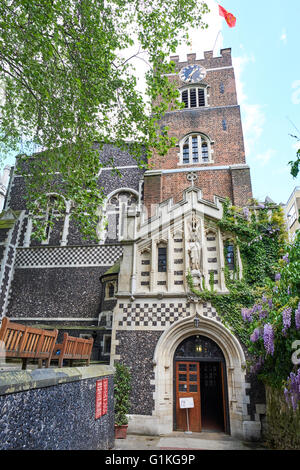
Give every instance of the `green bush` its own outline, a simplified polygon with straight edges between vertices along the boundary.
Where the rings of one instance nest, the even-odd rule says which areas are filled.
[[[129,413],[130,405],[131,378],[130,370],[124,365],[120,363],[116,363],[115,367],[116,371],[114,381],[115,412],[115,425],[124,425],[128,424],[128,420],[127,415]]]

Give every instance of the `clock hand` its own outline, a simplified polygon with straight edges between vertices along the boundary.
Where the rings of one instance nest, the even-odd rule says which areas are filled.
[[[192,74],[193,76],[194,71],[192,68],[192,71],[188,74],[187,79],[191,78]]]

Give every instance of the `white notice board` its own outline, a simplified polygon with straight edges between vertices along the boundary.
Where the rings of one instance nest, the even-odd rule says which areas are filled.
[[[194,402],[193,397],[186,397],[184,398],[179,398],[180,404],[180,408],[194,408]]]

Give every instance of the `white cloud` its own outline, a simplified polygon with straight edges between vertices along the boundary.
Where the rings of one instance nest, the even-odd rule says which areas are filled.
[[[285,45],[287,42],[287,36],[285,28],[282,30],[282,33],[280,37],[280,39]]]
[[[272,175],[280,175],[290,175],[290,166],[286,164],[285,166],[274,167],[272,170]]]
[[[299,104],[300,102],[300,80],[295,80],[292,84],[292,89],[296,89],[292,94],[292,95],[291,99],[293,104]]]
[[[244,83],[242,80],[242,74],[244,71],[245,67],[249,62],[254,63],[256,58],[252,55],[250,56],[246,55],[242,55],[244,56],[233,57],[232,60],[235,72],[236,84],[237,93],[238,101],[240,105],[247,101],[247,96],[244,91]],[[240,47],[243,51],[243,45],[240,45]]]
[[[297,152],[300,148],[300,141],[296,141],[292,146],[293,150],[295,150]]]
[[[260,104],[255,104],[249,103],[245,88],[245,84],[242,77],[247,66],[253,64],[255,61],[255,56],[246,54],[237,57],[233,57],[233,64],[235,72],[237,94],[238,102],[241,107],[242,119],[244,135],[246,158],[258,160],[263,164],[267,163],[271,157],[271,153],[268,152],[257,154],[258,146],[258,140],[263,132],[264,126],[266,119],[264,111],[264,107]],[[240,45],[240,49],[244,50],[243,45]]]
[[[272,149],[265,150],[267,151],[255,155],[255,161],[259,163],[261,166],[265,166],[276,154],[276,151]]]
[[[264,126],[266,119],[265,114],[263,108],[260,104],[251,104],[245,103],[242,105],[244,118],[243,121],[243,128],[244,132],[245,148],[246,156],[252,157],[258,149],[258,141],[263,132]]]

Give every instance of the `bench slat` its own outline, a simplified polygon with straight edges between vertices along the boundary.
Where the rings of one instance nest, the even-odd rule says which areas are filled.
[[[42,366],[42,360],[46,360],[46,367],[49,367],[53,349],[57,338],[58,332],[57,330],[49,331],[30,327],[12,322],[5,316],[2,320],[0,331],[0,340],[4,341],[6,350],[6,357],[22,358],[23,364],[22,369],[26,368],[27,359],[39,359],[39,366]]]
[[[93,339],[88,339],[73,337],[68,335],[68,333],[65,333],[61,344],[56,344],[52,354],[52,360],[58,360],[58,366],[61,367],[63,366],[63,361],[64,359],[72,361],[73,360],[83,360],[87,362],[88,366],[90,362],[90,358],[92,350],[93,343]],[[56,353],[60,351],[59,355]]]

